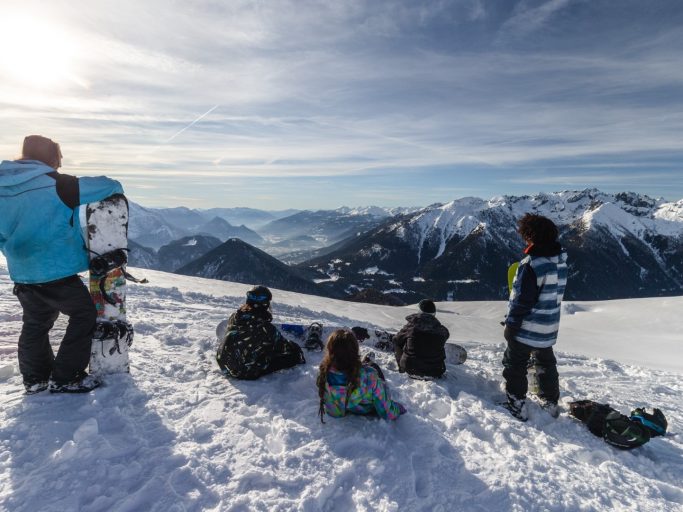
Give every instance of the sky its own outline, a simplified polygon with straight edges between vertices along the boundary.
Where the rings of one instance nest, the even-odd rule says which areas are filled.
[[[595,187],[607,192],[632,191],[672,200],[683,199],[683,4],[677,0],[578,0],[290,1],[198,1],[3,0],[0,12],[0,159],[18,158],[24,135],[39,133],[60,142],[64,156],[62,172],[78,175],[107,175],[120,180],[131,199],[146,206],[293,208],[335,208],[341,206],[418,206],[470,196],[516,195]]]

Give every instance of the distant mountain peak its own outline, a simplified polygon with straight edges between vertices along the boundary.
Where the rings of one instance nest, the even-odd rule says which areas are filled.
[[[226,220],[218,216],[215,216],[202,226],[207,227],[207,226],[226,227],[230,227],[230,228],[234,227],[233,225]]]
[[[177,273],[187,275],[251,284],[259,283],[271,287],[292,291],[322,295],[329,295],[326,289],[317,285],[310,279],[304,276],[302,271],[287,265],[257,248],[238,238],[230,238],[195,260],[178,269]]]

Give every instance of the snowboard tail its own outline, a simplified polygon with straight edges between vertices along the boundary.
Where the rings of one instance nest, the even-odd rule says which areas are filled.
[[[118,194],[103,200],[85,205],[80,210],[80,217],[84,238],[90,261],[89,282],[89,290],[97,311],[97,323],[91,346],[90,372],[96,375],[129,372],[129,357],[128,350],[133,341],[134,331],[132,325],[126,320],[126,282],[128,211],[128,203],[124,195]]]
[[[447,342],[445,346],[446,360],[448,364],[458,365],[463,364],[466,362],[468,354],[466,349],[462,346],[458,344],[452,343]]]

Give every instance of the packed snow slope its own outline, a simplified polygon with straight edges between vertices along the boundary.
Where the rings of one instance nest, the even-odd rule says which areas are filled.
[[[557,421],[532,404],[529,423],[520,423],[492,402],[500,392],[501,329],[504,302],[440,303],[438,315],[452,331],[452,339],[467,346],[470,356],[465,366],[449,367],[447,379],[431,382],[411,380],[398,373],[389,353],[377,353],[394,396],[410,411],[393,423],[360,417],[318,420],[315,380],[321,353],[307,354],[307,364],[251,382],[225,380],[214,362],[216,325],[240,304],[248,286],[150,271],[136,271],[151,279],[148,285],[130,285],[129,316],[136,328],[129,375],[109,376],[105,386],[85,395],[24,395],[16,360],[16,342],[21,326],[21,308],[13,295],[4,260],[0,260],[0,510],[17,511],[289,511],[563,511],[683,511],[683,441],[679,435],[683,422],[682,298],[566,304],[557,348],[563,405],[571,399],[588,398],[610,403],[626,414],[636,406],[659,406],[669,419],[671,435],[626,453],[610,447],[564,413]],[[344,302],[274,290],[273,313],[278,321],[376,326],[397,329],[411,309]],[[60,318],[53,340],[57,340],[65,325]]]

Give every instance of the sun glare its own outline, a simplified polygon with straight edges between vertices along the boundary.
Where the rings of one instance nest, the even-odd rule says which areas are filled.
[[[20,15],[4,15],[0,21],[0,70],[4,80],[9,80],[25,86],[41,89],[64,87],[73,84],[85,87],[86,83],[77,75],[78,46],[65,28],[49,23],[48,21]]]

